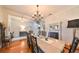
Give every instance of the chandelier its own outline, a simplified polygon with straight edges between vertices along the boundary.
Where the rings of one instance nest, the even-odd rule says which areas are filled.
[[[39,9],[39,5],[36,5],[36,10],[37,8],[36,13],[31,17],[34,18],[35,20],[39,20],[43,19],[43,16],[40,14]]]
[[[36,5],[36,10],[37,8],[35,15],[34,13],[32,17],[37,23],[41,23],[39,22],[44,20],[41,19],[45,19],[49,16],[53,14],[51,13],[50,13],[45,17],[43,17],[42,13],[41,15],[39,9],[39,5]]]

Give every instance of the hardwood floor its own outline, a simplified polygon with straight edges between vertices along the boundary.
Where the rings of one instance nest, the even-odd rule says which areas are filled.
[[[0,48],[0,52],[3,53],[31,53],[31,51],[32,53],[31,48],[29,48],[27,44],[27,40],[23,39],[25,40],[20,40],[12,42],[11,44],[4,48]]]
[[[11,42],[10,45],[6,45],[8,46],[4,48],[0,48],[0,53],[32,53],[32,48],[29,48],[27,44],[27,40],[25,39],[21,39],[23,40],[19,40]],[[65,44],[64,53],[68,53],[69,49],[70,49],[70,45],[66,45]],[[79,53],[79,48],[77,48],[76,51],[76,53]]]

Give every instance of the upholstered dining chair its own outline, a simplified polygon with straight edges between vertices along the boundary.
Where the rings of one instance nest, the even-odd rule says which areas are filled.
[[[68,53],[75,53],[79,42],[79,39],[75,37],[73,40],[71,45],[65,45],[65,46],[62,52],[65,53],[65,52]],[[65,51],[66,50],[68,51]]]
[[[32,38],[30,33],[27,33],[27,43],[30,49],[32,43],[30,42],[32,42]]]
[[[37,38],[33,36],[32,37],[32,52],[35,53],[39,53],[38,45],[37,42]]]
[[[7,47],[10,45],[10,39],[6,39],[5,37],[5,40],[2,40],[2,48]]]
[[[79,42],[79,39],[75,37],[72,42],[72,44],[70,48],[69,53],[74,53],[75,52]]]

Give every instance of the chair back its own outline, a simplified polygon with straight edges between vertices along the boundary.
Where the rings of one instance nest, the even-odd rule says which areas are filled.
[[[29,47],[30,49],[30,47],[32,43],[31,44],[32,40],[31,35],[30,33],[27,33],[27,43]]]
[[[32,52],[34,53],[38,53],[39,52],[37,42],[37,38],[33,36],[32,37]]]
[[[74,53],[75,52],[78,45],[79,39],[75,37],[73,40],[71,47],[69,51],[69,53]]]

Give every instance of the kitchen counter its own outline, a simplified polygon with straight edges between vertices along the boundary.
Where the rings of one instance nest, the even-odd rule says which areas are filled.
[[[43,52],[48,53],[61,53],[63,51],[65,43],[64,41],[55,39],[53,38],[48,38],[48,41],[45,40],[45,38],[41,38],[37,40],[38,45]]]

